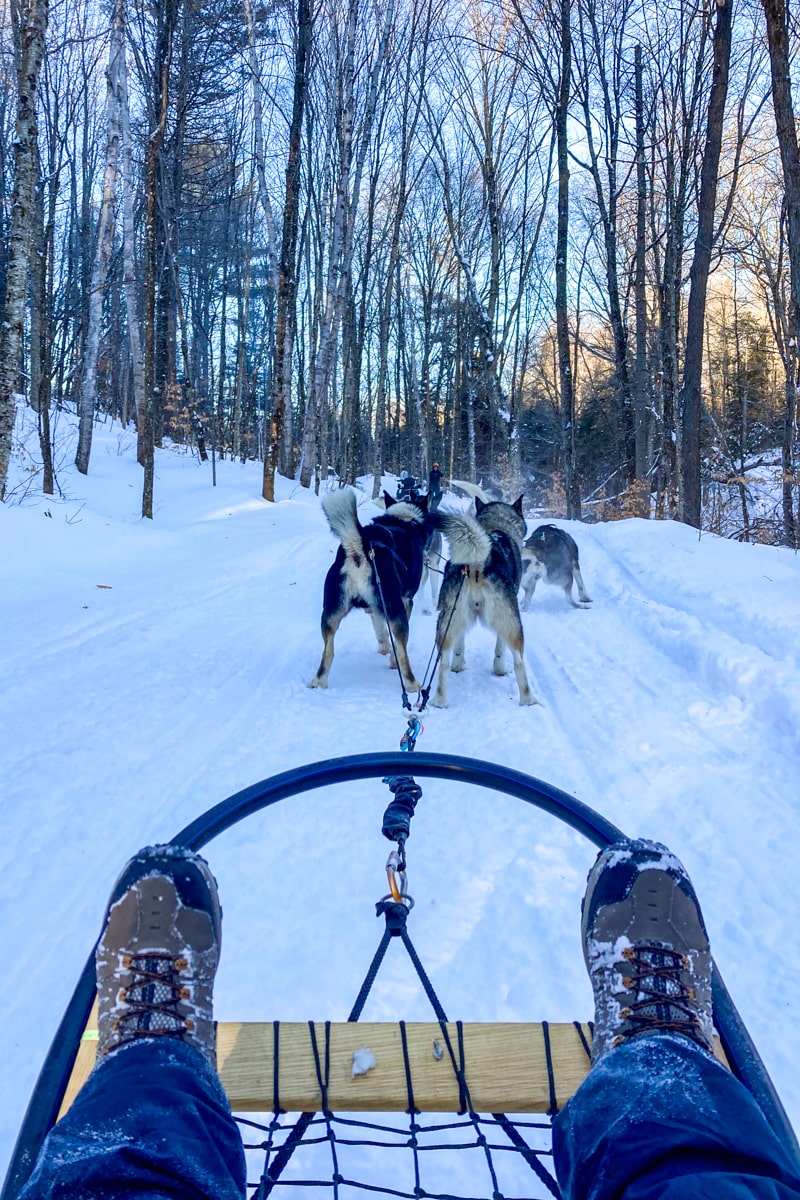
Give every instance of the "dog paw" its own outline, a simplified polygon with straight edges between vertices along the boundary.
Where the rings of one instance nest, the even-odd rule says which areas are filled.
[[[310,688],[318,688],[327,689],[328,687],[328,681],[315,677],[306,685]]]
[[[430,706],[436,708],[445,709],[449,707],[448,702],[445,700],[440,699],[435,696],[429,700]]]
[[[541,705],[541,701],[535,696],[532,694],[526,697],[520,696],[519,703],[520,706],[534,706]]]

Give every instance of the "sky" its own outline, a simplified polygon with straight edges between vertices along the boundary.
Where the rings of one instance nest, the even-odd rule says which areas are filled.
[[[4,643],[0,697],[0,869],[2,1049],[6,1085],[0,1094],[0,1163],[3,1173],[42,1060],[99,929],[108,892],[125,860],[144,844],[169,840],[190,821],[231,794],[289,768],[347,754],[397,750],[405,729],[398,678],[377,650],[370,619],[354,612],[339,629],[328,691],[307,688],[319,662],[322,585],[336,548],[315,492],[279,478],[276,504],[260,499],[260,464],[218,461],[216,475],[184,447],[157,451],[154,521],[143,520],[134,433],[111,423],[97,425],[88,477],[71,467],[75,432],[65,418],[59,430],[59,496],[41,496],[29,455],[15,456],[7,503],[0,506],[0,622]],[[800,721],[800,557],[785,549],[739,544],[674,523],[635,520],[590,524],[558,522],[576,537],[591,608],[569,609],[560,590],[540,583],[524,620],[529,679],[540,704],[520,708],[514,677],[491,674],[494,635],[478,627],[468,636],[465,673],[450,677],[449,709],[427,711],[417,748],[502,763],[555,785],[598,811],[628,834],[662,840],[683,860],[701,900],[716,962],[796,1128],[800,1127],[798,894]],[[593,1007],[579,939],[580,900],[596,849],[576,832],[518,800],[444,781],[425,780],[408,844],[409,932],[450,1019],[511,1021],[591,1019]],[[373,905],[387,891],[381,819],[390,794],[377,780],[315,791],[271,807],[215,839],[205,850],[220,886],[224,914],[222,962],[214,995],[218,1020],[345,1020],[382,933]],[[364,1014],[364,1020],[431,1020],[429,1004],[402,954],[389,953]],[[436,619],[422,599],[413,610],[409,651],[418,675],[431,653]],[[362,521],[377,514],[366,490],[359,498]],[[548,514],[528,512],[529,530]]]

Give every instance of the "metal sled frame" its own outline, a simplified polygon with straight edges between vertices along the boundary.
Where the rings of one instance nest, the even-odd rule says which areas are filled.
[[[198,851],[219,835],[247,817],[286,798],[323,787],[366,779],[408,774],[485,788],[518,798],[558,818],[601,848],[625,836],[619,829],[589,807],[550,784],[507,767],[472,758],[416,751],[412,754],[396,752],[361,754],[326,760],[281,773],[241,791],[208,810],[178,833],[171,842]],[[69,1005],[58,1028],[36,1084],[14,1150],[0,1200],[15,1200],[31,1172],[44,1139],[58,1118],[95,997],[95,967],[93,950],[82,972]],[[733,1073],[748,1087],[774,1131],[800,1165],[800,1146],[772,1081],[715,965],[713,976],[713,1014],[722,1049]]]

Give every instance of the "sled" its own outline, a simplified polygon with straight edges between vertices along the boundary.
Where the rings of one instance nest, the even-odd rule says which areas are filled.
[[[384,903],[386,929],[347,1022],[220,1023],[217,1036],[219,1073],[241,1127],[248,1158],[248,1196],[261,1200],[285,1187],[322,1188],[336,1199],[366,1190],[414,1200],[419,1196],[560,1197],[550,1164],[550,1121],[584,1079],[590,1064],[592,1026],[575,1021],[560,1023],[464,1023],[447,1019],[407,933],[408,904],[389,870],[391,890]],[[519,799],[557,818],[601,849],[625,835],[595,811],[550,784],[504,766],[466,757],[418,752],[363,754],[327,760],[279,774],[240,792],[205,812],[171,840],[197,852],[236,823],[282,800],[311,790],[366,779],[434,779],[477,786]],[[94,952],[89,957],[42,1068],[17,1141],[0,1200],[15,1200],[28,1178],[47,1132],[66,1110],[94,1064],[96,1037]],[[713,1010],[718,1057],[748,1087],[777,1136],[800,1164],[800,1147],[775,1088],[716,967],[713,973]],[[365,1023],[358,1019],[389,943],[402,941],[432,1006],[432,1021]],[[466,1188],[459,1191],[456,1159],[470,1158]],[[434,1149],[446,1164],[442,1185],[433,1166]],[[404,1176],[398,1166],[400,1152],[410,1161]],[[352,1150],[354,1168],[343,1165]],[[447,1122],[435,1114],[452,1114]]]

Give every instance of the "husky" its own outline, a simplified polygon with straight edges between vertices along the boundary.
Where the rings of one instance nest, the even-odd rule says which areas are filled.
[[[385,512],[363,527],[358,519],[355,493],[351,488],[328,493],[322,503],[330,528],[341,544],[325,579],[321,623],[323,651],[318,670],[308,686],[326,688],[334,653],[334,637],[342,620],[354,608],[365,609],[371,617],[381,653],[391,654],[391,646],[386,627],[391,630],[397,659],[391,665],[399,667],[405,690],[416,691],[420,688],[408,659],[407,644],[413,599],[420,585],[423,567],[423,553],[429,532],[426,519],[427,498],[423,496],[414,503],[397,501],[384,492]]]
[[[431,702],[434,707],[447,707],[447,685],[450,669],[457,672],[464,669],[464,640],[467,631],[477,619],[494,631],[497,637],[493,666],[494,674],[506,675],[505,645],[511,649],[521,706],[538,703],[529,686],[524,660],[524,635],[517,597],[522,573],[521,549],[526,528],[521,495],[513,505],[500,501],[485,502],[476,496],[474,514],[458,511],[436,512],[429,515],[429,521],[444,532],[450,546],[450,559],[446,566],[439,597],[436,644],[440,657],[437,687]]]
[[[440,589],[441,578],[445,561],[443,553],[443,541],[441,532],[437,529],[431,529],[424,549],[423,568],[420,591],[423,597],[423,604],[422,611],[427,614],[437,609]],[[428,593],[430,593],[430,604],[428,600]]]
[[[570,534],[552,524],[545,524],[538,527],[526,541],[522,551],[524,570],[521,583],[524,590],[523,609],[529,610],[538,579],[544,579],[547,583],[562,587],[568,604],[577,608],[590,604],[592,599],[586,592],[580,569],[578,547]],[[573,582],[577,584],[578,594],[581,604],[576,603],[573,597]]]

